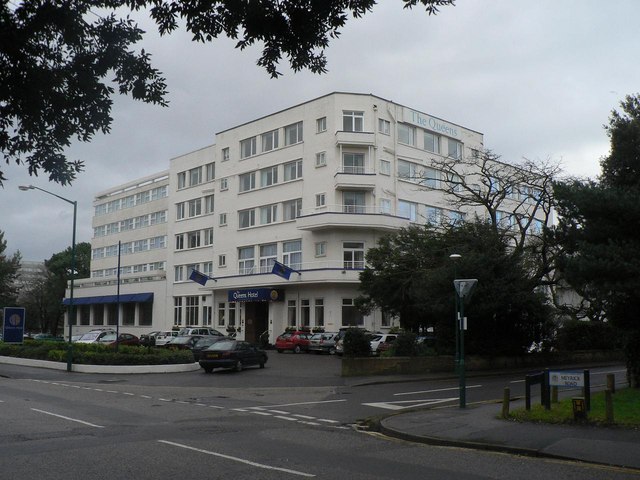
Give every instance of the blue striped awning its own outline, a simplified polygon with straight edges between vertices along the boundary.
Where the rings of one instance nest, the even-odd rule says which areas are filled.
[[[108,295],[104,296],[80,297],[74,297],[74,305],[102,304],[107,303],[136,303],[153,302],[154,293],[137,293],[135,294]],[[70,299],[66,297],[63,301],[64,305],[70,305]]]

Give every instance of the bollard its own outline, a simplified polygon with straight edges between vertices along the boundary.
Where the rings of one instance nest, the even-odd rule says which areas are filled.
[[[614,412],[613,403],[612,392],[608,387],[605,391],[605,401],[606,419],[607,423],[614,424]]]
[[[607,374],[606,377],[607,389],[613,394],[615,394],[615,374]]]
[[[552,386],[551,389],[551,402],[554,403],[558,403],[558,386]]]
[[[505,386],[503,395],[502,412],[502,418],[506,419],[507,418],[509,417],[510,407],[510,388]]]
[[[573,413],[575,421],[583,421],[587,419],[587,411],[585,399],[584,397],[573,397],[572,400]]]

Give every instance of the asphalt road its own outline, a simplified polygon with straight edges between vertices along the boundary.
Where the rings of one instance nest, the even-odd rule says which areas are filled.
[[[280,354],[272,352],[266,369],[251,368],[239,373],[232,372],[131,375],[97,375],[0,365],[0,479],[156,479],[160,478],[249,479],[296,478],[402,479],[477,479],[482,478],[545,479],[553,477],[567,479],[629,478],[629,472],[574,463],[527,458],[477,451],[421,445],[394,440],[358,429],[358,419],[391,413],[420,404],[455,405],[457,401],[457,379],[428,380],[415,378],[395,383],[377,383],[372,379],[345,379],[339,376],[340,359],[327,356]],[[501,397],[505,384],[524,391],[521,375],[468,378],[468,402]],[[617,366],[606,371],[621,370]]]

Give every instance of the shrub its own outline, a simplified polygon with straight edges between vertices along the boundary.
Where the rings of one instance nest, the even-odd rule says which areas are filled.
[[[393,344],[391,349],[394,356],[415,356],[417,353],[416,335],[411,332],[405,332],[399,334]]]
[[[369,356],[371,353],[370,339],[364,330],[356,328],[350,328],[345,333],[343,344],[343,355],[353,357]]]
[[[556,333],[556,345],[558,350],[563,351],[588,350],[610,350],[621,348],[621,343],[622,337],[617,329],[607,322],[587,321],[570,320],[563,323]]]

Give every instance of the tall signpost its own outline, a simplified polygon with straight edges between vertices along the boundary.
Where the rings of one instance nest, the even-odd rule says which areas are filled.
[[[458,365],[459,381],[459,408],[466,408],[466,389],[465,366],[464,341],[464,333],[467,327],[467,320],[464,314],[464,305],[466,300],[470,299],[477,284],[478,279],[455,279],[454,284],[456,295],[458,300],[457,304],[459,309],[456,325],[456,330],[458,331],[459,347],[459,361]]]

